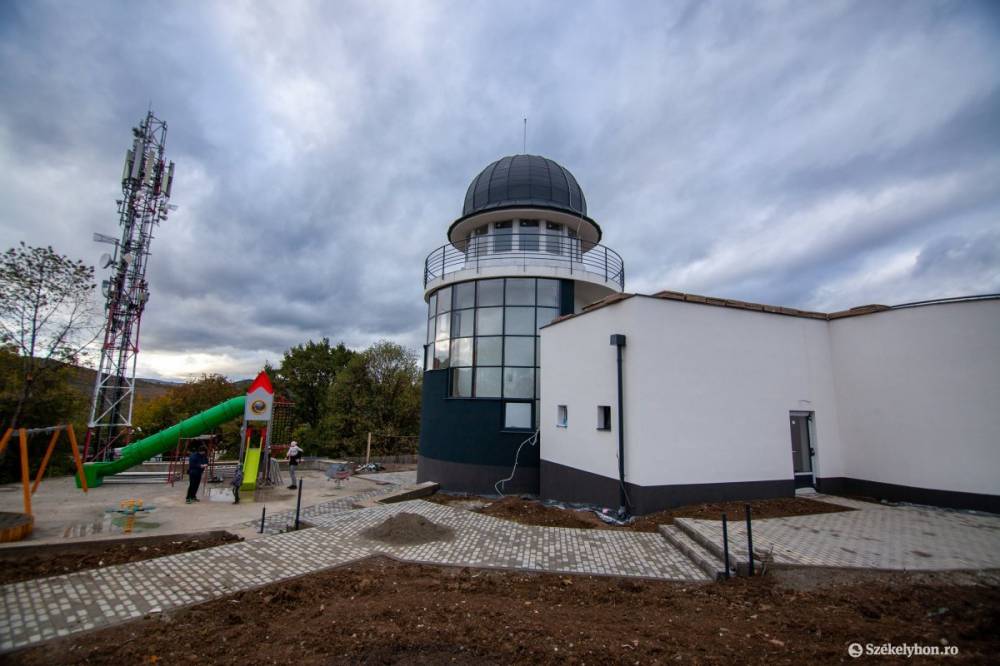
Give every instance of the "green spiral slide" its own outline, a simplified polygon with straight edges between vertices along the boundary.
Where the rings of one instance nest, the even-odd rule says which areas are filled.
[[[103,477],[122,472],[151,458],[175,448],[180,438],[197,436],[215,428],[225,422],[243,415],[246,396],[242,395],[227,400],[207,410],[188,418],[173,426],[122,448],[120,458],[107,462],[94,462],[84,464],[84,473],[89,489],[103,484]],[[81,480],[76,477],[77,486],[81,487]]]

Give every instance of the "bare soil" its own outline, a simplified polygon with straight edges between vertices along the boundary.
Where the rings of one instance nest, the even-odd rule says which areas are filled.
[[[368,529],[361,533],[362,537],[395,545],[414,545],[438,541],[451,541],[454,537],[454,530],[449,527],[439,525],[418,514],[406,512],[401,512]]]
[[[761,500],[706,503],[685,506],[637,517],[632,524],[625,526],[615,526],[604,522],[591,511],[582,511],[562,508],[545,504],[538,500],[509,496],[498,499],[473,496],[437,494],[423,499],[437,503],[462,507],[479,507],[471,509],[484,514],[528,525],[590,529],[622,529],[644,532],[656,532],[657,525],[673,523],[674,518],[681,517],[712,520],[721,520],[721,514],[725,511],[729,520],[745,520],[745,504],[750,503],[752,518],[771,518],[850,511],[849,508],[801,497]]]
[[[14,582],[139,561],[212,547],[242,540],[239,536],[220,531],[199,534],[169,535],[120,539],[110,542],[106,541],[84,542],[46,546],[16,546],[0,549],[0,585]]]
[[[849,643],[955,645],[966,660],[988,663],[1000,649],[1000,588],[971,575],[918,577],[894,573],[856,580],[849,577],[806,589],[785,586],[780,578],[737,579],[719,584],[684,584],[597,577],[518,573],[411,565],[375,557],[340,568],[238,594],[201,605],[58,641],[0,657],[0,663],[49,664],[211,663],[216,664],[381,664],[638,663],[715,662],[767,664],[849,661],[846,650]]]

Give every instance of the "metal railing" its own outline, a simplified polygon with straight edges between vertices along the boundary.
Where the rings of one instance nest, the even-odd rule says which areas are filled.
[[[430,253],[425,260],[424,285],[458,271],[467,270],[478,270],[496,267],[522,266],[525,270],[531,267],[553,267],[565,269],[571,274],[579,272],[603,277],[605,281],[617,283],[620,288],[624,288],[624,262],[618,253],[605,246],[577,238],[540,234],[523,234],[489,234],[452,244],[441,246]]]

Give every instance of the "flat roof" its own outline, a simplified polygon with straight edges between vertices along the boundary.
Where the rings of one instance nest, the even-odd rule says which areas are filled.
[[[895,305],[869,304],[830,313],[826,313],[738,300],[699,295],[667,290],[663,290],[652,294],[624,293],[616,293],[584,306],[580,313],[562,315],[541,328],[544,328],[635,297],[685,302],[720,307],[732,308],[772,314],[828,321],[871,314],[884,311],[950,303],[986,300],[1000,300],[1000,294],[986,294],[945,298],[912,302]]]

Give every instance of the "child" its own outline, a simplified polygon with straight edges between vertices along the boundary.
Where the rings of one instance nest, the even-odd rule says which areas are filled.
[[[239,504],[239,491],[243,481],[243,476],[244,476],[242,463],[238,463],[233,475],[231,482],[233,488],[234,504]]]
[[[287,487],[290,489],[296,489],[297,487],[296,470],[302,456],[303,452],[302,448],[298,446],[297,441],[292,441],[287,452],[287,458],[289,466],[289,471],[291,479],[291,484]]]

